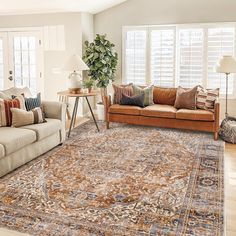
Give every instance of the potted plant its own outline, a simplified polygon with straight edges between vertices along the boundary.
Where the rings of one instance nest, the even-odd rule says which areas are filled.
[[[104,98],[107,94],[107,87],[111,81],[114,81],[115,77],[116,68],[118,60],[118,56],[114,49],[115,45],[106,39],[106,35],[101,35],[97,34],[96,37],[92,43],[89,43],[87,40],[85,43],[85,51],[83,59],[89,68],[88,75],[96,84],[97,87],[101,89],[102,102],[97,104],[98,114],[100,120],[104,120]]]
[[[94,84],[94,79],[93,81],[90,77],[88,80],[87,78],[84,82],[83,80],[83,84],[84,88],[87,88],[89,93],[92,91],[92,88]]]

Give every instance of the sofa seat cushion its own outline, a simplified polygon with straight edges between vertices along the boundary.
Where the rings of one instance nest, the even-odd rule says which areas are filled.
[[[135,106],[125,105],[121,105],[115,104],[109,107],[109,113],[121,114],[134,115],[140,115],[140,112],[142,108]]]
[[[154,117],[165,118],[174,118],[176,117],[176,113],[177,109],[170,105],[166,105],[156,104],[147,107],[141,110],[141,115],[144,116]]]
[[[35,132],[37,137],[37,141],[41,140],[57,132],[62,129],[62,124],[60,120],[47,118],[45,123],[35,124],[24,126],[21,127],[22,129],[31,130]]]
[[[5,156],[5,149],[3,145],[1,143],[0,145],[0,159]]]
[[[195,110],[181,109],[177,111],[176,116],[177,119],[191,120],[204,121],[214,121],[214,113],[213,113],[209,111],[203,110],[199,110],[201,109]]]
[[[5,155],[8,155],[19,150],[20,149],[36,141],[36,134],[34,131],[25,129],[9,127],[1,127],[0,130],[0,144],[2,144],[4,146],[5,150]]]

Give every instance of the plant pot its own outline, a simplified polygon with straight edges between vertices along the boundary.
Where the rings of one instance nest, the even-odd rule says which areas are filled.
[[[92,88],[88,88],[88,93],[91,93],[92,92]]]
[[[105,120],[105,109],[103,103],[97,103],[97,108],[98,120],[103,121]]]

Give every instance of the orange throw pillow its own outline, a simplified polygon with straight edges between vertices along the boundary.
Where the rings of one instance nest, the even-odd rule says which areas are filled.
[[[23,96],[18,96],[13,99],[0,99],[0,127],[11,126],[12,124],[12,117],[11,108],[14,108],[25,109],[24,100]]]
[[[173,107],[176,99],[177,88],[168,88],[154,87],[153,98],[154,103],[157,104],[172,105]]]

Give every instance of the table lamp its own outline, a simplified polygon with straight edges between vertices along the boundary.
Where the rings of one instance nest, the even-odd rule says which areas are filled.
[[[219,73],[224,73],[226,76],[226,110],[225,115],[227,119],[228,116],[228,82],[229,74],[234,73],[236,73],[236,61],[234,57],[230,56],[224,56],[220,58],[215,68],[215,71]]]
[[[64,70],[67,71],[72,71],[72,72],[69,76],[69,81],[70,81],[69,85],[69,89],[70,93],[80,93],[82,88],[82,77],[80,73],[78,73],[87,70],[89,70],[89,68],[84,62],[80,56],[75,54],[76,55],[72,55],[66,62],[64,66]]]

